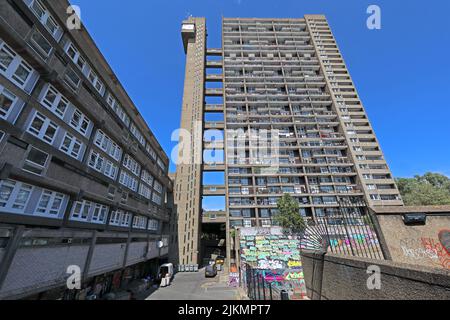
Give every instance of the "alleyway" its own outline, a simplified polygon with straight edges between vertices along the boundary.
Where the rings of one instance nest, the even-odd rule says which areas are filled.
[[[228,287],[225,277],[220,274],[214,278],[205,278],[205,273],[203,268],[199,272],[185,273],[177,273],[175,276],[173,281],[169,287],[159,288],[147,297],[146,300],[239,300],[239,294],[237,288],[232,288]]]

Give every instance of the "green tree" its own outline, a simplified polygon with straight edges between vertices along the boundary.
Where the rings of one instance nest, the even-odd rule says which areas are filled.
[[[406,205],[410,206],[417,205],[450,205],[450,179],[444,175],[436,173],[432,173],[428,172],[422,176],[417,175],[413,178],[402,178],[396,179],[397,185],[404,201]]]
[[[289,194],[285,194],[277,202],[278,213],[273,217],[275,223],[281,227],[286,233],[295,234],[299,234],[303,232],[306,228],[306,224],[303,218],[300,213],[299,203],[293,198]]]

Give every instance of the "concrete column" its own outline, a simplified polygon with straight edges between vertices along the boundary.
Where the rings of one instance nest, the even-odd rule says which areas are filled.
[[[2,262],[0,265],[0,289],[1,289],[6,278],[8,272],[13,260],[17,250],[20,244],[25,227],[23,226],[17,226],[13,231],[12,235],[9,239]]]

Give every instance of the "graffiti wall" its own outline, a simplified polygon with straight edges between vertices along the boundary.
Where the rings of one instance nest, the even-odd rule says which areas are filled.
[[[378,216],[384,237],[391,256],[393,260],[398,262],[449,270],[450,266],[450,215],[433,216],[427,215],[426,223],[422,225],[405,226],[401,216],[393,215],[386,215],[384,216]]]
[[[300,240],[296,237],[284,235],[280,228],[243,228],[240,234],[241,270],[241,275],[244,284],[246,281],[246,265],[250,266],[253,270],[258,270],[258,277],[261,277],[274,288],[284,289],[290,292],[291,299],[302,298],[306,295],[306,290],[300,253]]]

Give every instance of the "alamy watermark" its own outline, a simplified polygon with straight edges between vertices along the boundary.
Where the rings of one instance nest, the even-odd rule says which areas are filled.
[[[172,160],[176,165],[201,164],[205,163],[210,164],[224,163],[226,158],[227,164],[232,164],[253,165],[258,166],[262,173],[267,174],[273,174],[277,173],[281,162],[280,151],[280,137],[288,137],[292,133],[282,129],[253,129],[247,130],[241,129],[226,129],[226,141],[222,131],[212,129],[203,131],[202,121],[194,122],[193,131],[182,129],[175,130],[172,134],[172,140],[179,143],[172,149],[171,156]],[[283,158],[286,163],[294,164],[298,160],[293,153],[289,154],[285,154]],[[224,146],[227,152],[220,152]],[[210,146],[207,148],[202,146],[203,143]],[[226,142],[226,146],[222,145]]]
[[[371,275],[367,279],[366,285],[369,291],[370,290],[380,290],[381,288],[381,270],[379,266],[375,265],[369,265],[367,269],[367,274]]]
[[[77,265],[71,265],[67,267],[67,269],[66,273],[71,275],[67,278],[66,284],[68,289],[71,290],[81,290],[81,268]]]
[[[366,23],[369,30],[380,30],[381,28],[381,8],[377,5],[370,5],[367,9],[367,14],[371,15],[368,18]]]
[[[81,28],[81,10],[79,6],[74,5],[70,5],[69,7],[68,5],[66,12],[68,16],[67,20],[66,21],[66,25],[69,30],[80,30]]]

